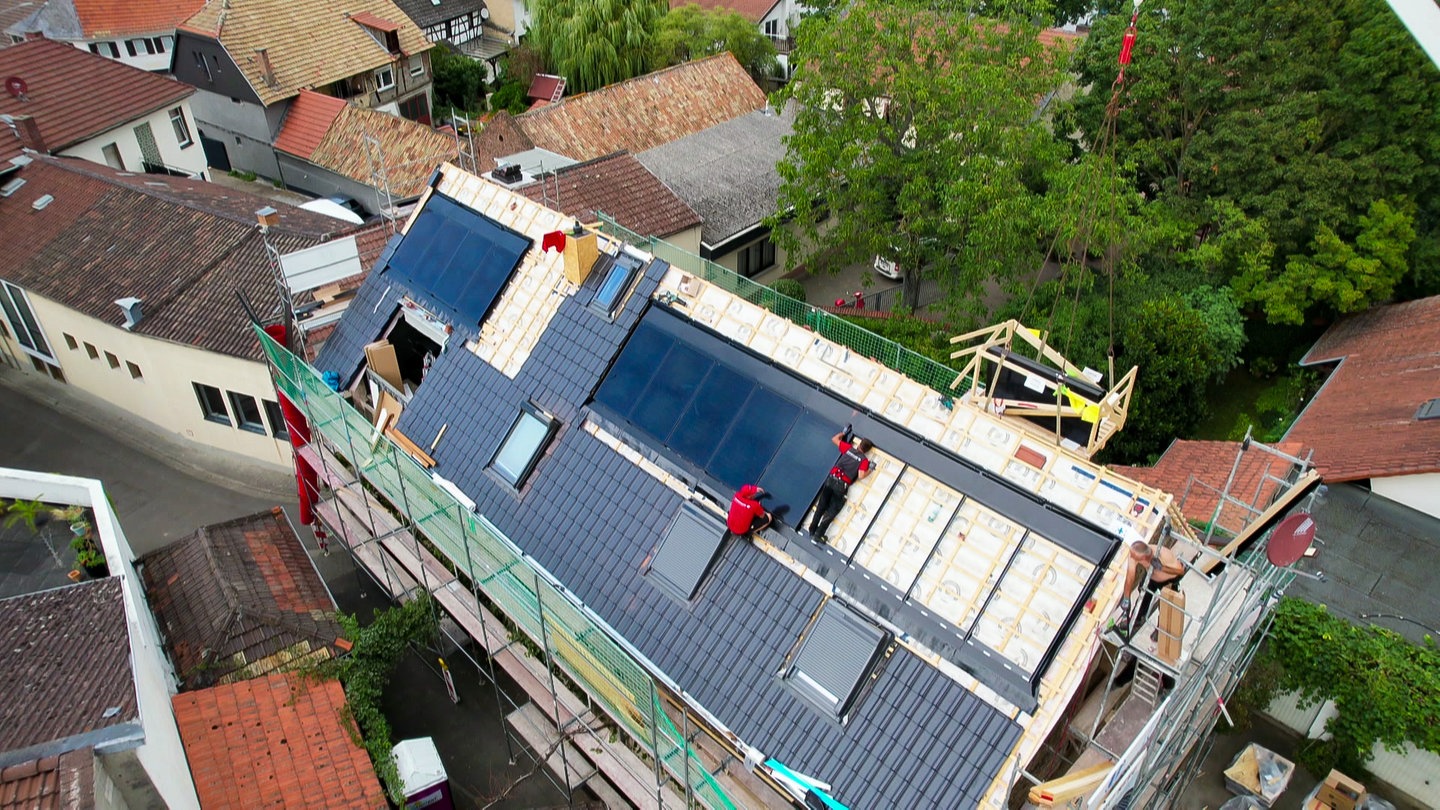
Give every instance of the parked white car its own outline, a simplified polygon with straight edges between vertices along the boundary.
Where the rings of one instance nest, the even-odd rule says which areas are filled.
[[[903,276],[902,270],[896,262],[877,254],[873,260],[873,269],[879,275],[892,280],[901,280]]]

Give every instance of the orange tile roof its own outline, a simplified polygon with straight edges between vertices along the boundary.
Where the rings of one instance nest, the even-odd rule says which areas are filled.
[[[22,78],[28,85],[23,99],[0,92],[0,114],[34,117],[44,141],[44,151],[55,152],[179,102],[194,94],[194,88],[167,77],[134,68],[57,41],[36,39],[0,50],[0,76]],[[8,126],[0,131],[7,141],[11,138]]]
[[[204,0],[70,0],[74,6],[80,21],[84,35],[88,39],[174,32],[177,25],[195,13],[204,4]]]
[[[399,26],[395,23],[387,19],[382,18],[370,12],[358,12],[350,15],[351,20],[371,28],[386,32],[394,32],[399,30]]]
[[[394,59],[382,43],[353,17],[367,14],[383,20],[397,20],[400,49],[409,56],[432,48],[419,29],[389,0],[211,0],[179,28],[216,39],[223,45],[265,106],[296,95],[301,89],[317,87],[390,64]],[[273,84],[267,82],[255,51],[265,47],[275,80]]]
[[[367,185],[376,186],[374,174],[378,169],[365,140],[367,136],[379,141],[379,156],[383,155],[385,174],[395,199],[402,200],[419,195],[436,167],[443,162],[457,159],[458,147],[455,139],[420,123],[341,101],[338,109],[322,95],[308,90],[300,93],[294,106],[304,108],[292,125],[293,111],[288,115],[275,147],[318,166]],[[316,130],[329,110],[337,110],[319,138],[315,139]]]
[[[15,764],[0,770],[0,810],[74,810],[94,806],[94,749],[87,747],[62,754]]]
[[[333,123],[348,104],[345,100],[303,89],[289,107],[275,142],[275,148],[293,155],[308,157],[322,141]]]
[[[1300,362],[1305,366],[1337,363],[1329,378],[1286,435],[1286,439],[1314,447],[1316,465],[1326,480],[1340,482],[1400,475],[1440,472],[1440,419],[1416,420],[1417,410],[1427,401],[1440,397],[1440,295],[1406,303],[1383,306],[1344,319],[1329,328]]]
[[[1230,441],[1209,441],[1176,439],[1152,468],[1118,465],[1110,468],[1121,474],[1172,494],[1188,519],[1204,523],[1212,520],[1221,495],[1234,469],[1235,475],[1229,491],[1231,496],[1253,507],[1264,508],[1276,492],[1277,485],[1265,476],[1283,477],[1289,470],[1288,463],[1276,456],[1254,447],[1247,448],[1240,457],[1239,467],[1234,466],[1242,443]],[[1237,533],[1254,516],[1233,505],[1223,510],[1220,516],[1220,527]],[[1293,456],[1302,454],[1301,444],[1288,442],[1278,445],[1276,449]]]
[[[712,57],[679,65],[575,96],[521,114],[514,119],[534,145],[582,162],[623,150],[636,153],[673,141],[766,106],[765,95],[729,51]]]
[[[724,9],[738,13],[746,19],[757,24],[777,5],[778,0],[671,0],[670,5],[671,9],[693,4],[707,10]]]
[[[385,808],[388,803],[366,752],[354,742],[354,724],[343,714],[346,698],[338,681],[308,682],[301,676],[278,674],[176,695],[172,699],[177,723],[201,807],[207,810],[316,807]]]

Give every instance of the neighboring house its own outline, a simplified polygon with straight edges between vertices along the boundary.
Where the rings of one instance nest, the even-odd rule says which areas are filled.
[[[244,810],[259,807],[326,807],[383,810],[389,806],[347,706],[343,688],[337,680],[310,681],[302,674],[275,674],[175,695],[174,710],[201,804],[206,810]]]
[[[194,89],[171,79],[97,57],[58,42],[36,39],[0,51],[0,76],[18,78],[25,88],[18,94],[0,93],[0,143],[0,162],[19,155],[23,148],[42,153],[77,157],[124,171],[205,176],[206,160],[196,140],[195,122],[190,103]]]
[[[1284,457],[1299,457],[1304,449],[1296,443],[1281,443],[1275,447],[1279,454],[1238,442],[1175,439],[1152,467],[1114,465],[1112,470],[1158,489],[1174,494],[1185,516],[1204,533],[1212,523],[1215,533],[1227,537],[1236,535],[1283,491],[1294,465]]]
[[[3,29],[13,37],[41,36],[148,71],[165,72],[170,70],[176,29],[179,23],[200,9],[205,0],[150,0],[123,2],[112,0],[36,0],[33,13]]]
[[[790,75],[788,59],[794,44],[793,30],[802,15],[809,11],[808,7],[792,0],[670,0],[670,7],[674,8],[686,5],[697,5],[708,10],[722,9],[736,12],[755,25],[768,38],[776,48],[781,77],[786,79]]]
[[[454,135],[440,132],[422,124],[309,90],[302,90],[293,100],[275,140],[279,177],[286,187],[319,196],[343,195],[357,201],[372,215],[415,199],[424,190],[426,181],[440,163],[457,160],[459,145]]]
[[[582,162],[624,150],[637,154],[767,106],[764,93],[728,51],[718,55],[678,65],[589,92],[571,96],[515,116],[515,122],[533,144]]]
[[[699,256],[762,283],[776,279],[786,266],[786,258],[771,238],[770,229],[763,220],[775,213],[781,180],[776,166],[787,154],[784,139],[793,132],[794,105],[783,111],[765,110],[751,112],[639,154],[637,159],[699,213],[703,224]]]
[[[420,28],[425,38],[435,43],[445,42],[457,47],[483,36],[485,21],[491,17],[485,0],[393,0],[403,13]]]
[[[24,41],[25,35],[18,33],[9,33],[9,29],[14,25],[29,16],[43,4],[46,0],[0,0],[0,49]]]
[[[618,224],[641,236],[655,236],[691,252],[698,251],[701,235],[701,218],[695,210],[631,155],[624,152],[564,167],[541,176],[538,180],[518,188],[520,194],[588,224],[597,220],[596,214],[602,212],[614,218]]]
[[[279,385],[316,392],[320,373],[333,373],[361,412],[335,418],[352,403],[323,391],[304,402],[318,447],[301,457],[307,467],[333,450],[367,460],[357,475],[327,461],[321,479],[346,493],[316,510],[369,549],[367,530],[341,516],[376,487],[398,509],[401,528],[381,527],[376,536],[423,532],[449,561],[408,570],[447,570],[468,576],[477,594],[437,581],[437,602],[477,638],[491,610],[539,645],[615,720],[595,729],[578,716],[589,703],[544,697],[544,677],[526,680],[536,704],[555,705],[580,754],[601,750],[604,769],[630,754],[626,736],[651,758],[629,774],[638,801],[683,805],[690,786],[705,790],[705,806],[725,806],[707,769],[682,751],[723,739],[717,780],[746,780],[753,769],[772,781],[747,781],[749,807],[802,802],[782,787],[793,773],[807,774],[846,807],[1003,808],[1025,769],[1080,699],[1106,618],[1119,601],[1124,541],[1160,537],[1172,498],[1125,478],[951,392],[933,390],[770,309],[747,283],[727,273],[689,274],[635,248],[601,240],[594,265],[583,258],[593,234],[576,233],[574,219],[446,165],[401,236],[394,239],[311,369],[293,367]],[[876,444],[874,473],[854,486],[824,545],[794,533],[837,456],[830,438],[848,423]],[[763,484],[780,521],[752,540],[727,536],[722,515],[737,486]],[[491,644],[497,667],[524,667],[523,657]],[[385,437],[343,426],[396,418]],[[377,387],[375,377],[398,374],[406,391]],[[374,351],[383,337],[397,352]]]
[[[271,205],[268,201],[197,180],[120,173],[71,158],[37,157],[0,175],[0,231],[5,234],[6,261],[0,272],[4,360],[66,382],[197,443],[281,466],[289,463],[290,451],[269,376],[237,294],[242,294],[260,318],[272,317],[280,303],[267,244],[284,253],[330,241],[354,240],[340,231],[351,226],[330,217],[280,205],[279,223],[262,235],[254,211]]]
[[[213,0],[183,23],[177,33],[175,77],[199,89],[193,102],[201,139],[211,167],[250,171],[278,181],[280,170],[274,144],[292,103],[302,90],[309,90],[428,124],[431,118],[431,70],[428,52],[432,45],[391,0],[356,0],[347,4],[334,0]]]
[[[0,804],[8,808],[116,808],[166,807],[178,810],[200,807],[171,704],[175,681],[132,560],[134,556],[101,483],[97,480],[0,468],[0,498],[84,507],[94,540],[107,559],[110,576],[73,582],[66,576],[73,559],[61,559],[55,548],[65,548],[70,530],[60,523],[58,537],[37,538],[18,522],[1,528],[7,551],[0,559],[0,640],[6,653],[0,657],[0,677],[5,685],[5,699],[0,702]]]
[[[1285,439],[1314,449],[1314,462],[1327,481],[1365,483],[1376,494],[1432,516],[1440,516],[1440,295],[1410,302],[1377,307],[1333,324],[1301,360],[1299,365],[1329,370],[1329,377],[1286,434]]]
[[[195,532],[147,554],[135,561],[144,583],[146,598],[162,632],[182,692],[244,680],[312,665],[339,656],[343,631],[335,617],[338,607],[283,510],[277,509],[198,528]]]

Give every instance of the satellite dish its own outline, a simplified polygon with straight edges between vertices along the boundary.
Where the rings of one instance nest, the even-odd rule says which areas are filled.
[[[1287,517],[1278,524],[1272,532],[1267,546],[1266,555],[1270,563],[1278,567],[1284,567],[1292,565],[1301,559],[1313,542],[1316,531],[1315,521],[1308,513],[1300,512]]]
[[[18,76],[10,76],[5,81],[5,86],[8,93],[13,97],[20,98],[24,96],[28,89],[28,84],[24,79]]]

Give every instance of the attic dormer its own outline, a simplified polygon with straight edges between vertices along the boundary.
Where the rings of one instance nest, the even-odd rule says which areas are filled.
[[[348,15],[350,20],[358,24],[392,55],[399,56],[405,55],[401,49],[399,37],[399,25],[369,12],[362,12]]]

